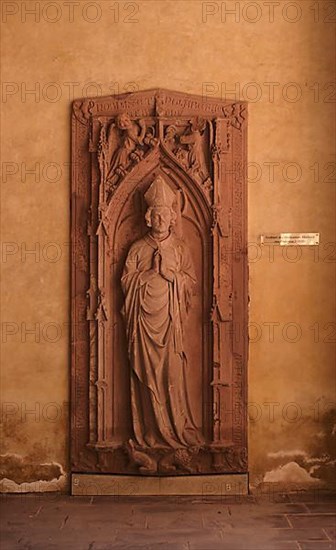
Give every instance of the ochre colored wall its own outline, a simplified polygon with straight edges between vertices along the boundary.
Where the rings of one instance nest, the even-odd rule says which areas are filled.
[[[5,488],[21,488],[15,483],[31,482],[31,490],[61,488],[68,467],[69,335],[69,303],[70,103],[73,98],[160,87],[190,93],[249,100],[249,185],[250,323],[249,398],[250,407],[249,458],[252,485],[264,481],[310,482],[315,478],[330,480],[334,391],[332,349],[335,336],[333,288],[335,252],[333,219],[335,166],[333,154],[334,74],[334,26],[329,2],[245,2],[152,1],[118,2],[106,0],[98,2],[2,2],[2,173],[2,278],[2,405],[4,464]],[[259,236],[265,232],[321,232],[320,248],[282,249],[259,248]],[[225,8],[234,9],[236,14],[225,14]]]

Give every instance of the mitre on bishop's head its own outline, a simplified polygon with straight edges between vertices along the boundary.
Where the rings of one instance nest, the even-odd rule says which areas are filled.
[[[175,194],[170,187],[160,175],[155,178],[155,179],[147,191],[144,196],[147,204],[152,207],[156,207],[161,206],[171,207],[175,199]]]

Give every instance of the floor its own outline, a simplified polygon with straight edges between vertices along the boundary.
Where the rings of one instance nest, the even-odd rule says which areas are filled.
[[[288,494],[265,494],[261,496],[235,497],[132,497],[74,497],[53,494],[3,495],[1,502],[1,550],[21,549],[30,550],[106,550],[110,549],[173,550],[283,550],[304,550],[335,549],[335,512],[336,496],[326,493],[297,493]]]

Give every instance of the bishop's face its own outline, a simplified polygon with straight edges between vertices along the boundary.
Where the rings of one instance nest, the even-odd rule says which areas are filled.
[[[151,213],[151,222],[152,230],[156,233],[163,234],[169,231],[171,223],[172,217],[171,212],[169,207],[154,207]]]

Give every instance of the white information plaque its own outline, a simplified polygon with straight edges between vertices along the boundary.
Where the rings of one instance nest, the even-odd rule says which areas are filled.
[[[261,235],[261,244],[268,245],[293,246],[314,246],[319,245],[319,241],[320,233],[281,233],[279,234],[273,234]]]

